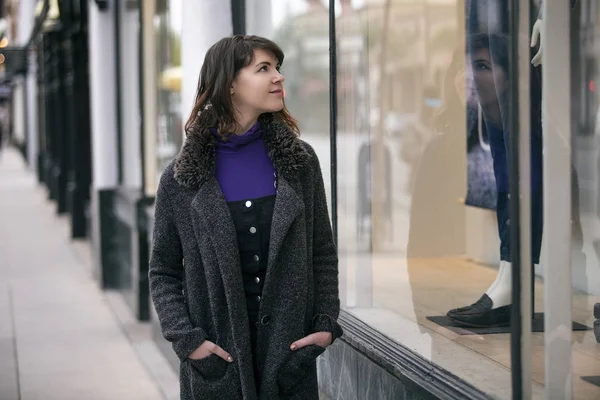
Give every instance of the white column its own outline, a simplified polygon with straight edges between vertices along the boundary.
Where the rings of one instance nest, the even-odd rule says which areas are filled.
[[[547,399],[573,399],[572,385],[571,320],[572,273],[571,264],[571,196],[571,125],[570,52],[569,3],[564,1],[544,1],[543,6],[544,42],[543,65],[543,100],[544,164],[544,234],[545,246],[542,263],[545,267],[544,284],[545,312],[545,394]]]
[[[181,49],[182,63],[182,114],[185,123],[193,107],[201,67],[206,53],[213,44],[224,37],[232,35],[231,5],[229,1],[217,0],[197,0],[193,1],[186,1],[182,19],[182,45]]]
[[[140,91],[139,50],[140,12],[139,7],[128,7],[125,1],[119,2],[120,35],[118,39],[120,44],[120,63],[119,67],[120,81],[120,106],[121,110],[120,117],[121,127],[122,185],[129,188],[142,189],[141,136],[141,119],[139,91]],[[110,42],[113,48],[114,53],[114,42]]]
[[[13,137],[19,145],[23,144],[26,138],[25,134],[24,107],[25,102],[24,93],[24,79],[20,76],[14,80],[15,85],[13,92],[12,110],[13,126]]]
[[[118,176],[116,107],[115,102],[116,92],[115,39],[114,35],[115,27],[115,2],[109,2],[109,9],[101,12],[94,1],[90,0],[88,4],[89,10],[89,47],[90,89],[93,175],[92,184],[93,190],[111,189],[116,187],[118,183]]]
[[[37,169],[38,141],[38,121],[37,98],[37,85],[36,81],[37,67],[36,55],[35,51],[30,51],[28,59],[28,70],[27,75],[23,83],[26,96],[26,102],[24,105],[27,109],[27,119],[24,123],[24,131],[27,138],[27,157],[30,168],[35,171]],[[18,45],[24,46],[30,38],[34,22],[34,15],[36,0],[21,0],[19,4]]]
[[[37,166],[39,149],[38,112],[38,105],[37,98],[38,94],[37,89],[37,59],[35,51],[31,51],[28,58],[29,68],[25,83],[25,88],[27,95],[27,113],[26,130],[28,139],[27,144],[27,152],[28,164],[33,171],[37,170]]]
[[[157,58],[156,29],[153,22],[156,6],[156,0],[145,0],[142,6],[142,20],[143,38],[142,61],[144,66],[143,77],[143,113],[142,117],[144,122],[143,142],[144,152],[144,163],[143,167],[145,172],[143,185],[145,194],[150,197],[155,195],[158,182],[157,170],[156,143],[158,135],[157,124],[157,79],[156,62]]]

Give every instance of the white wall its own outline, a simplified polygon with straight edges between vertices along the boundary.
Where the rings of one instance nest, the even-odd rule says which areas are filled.
[[[17,45],[24,45],[29,39],[33,28],[35,15],[34,17],[36,0],[20,0],[19,5],[19,17],[16,41]]]
[[[232,35],[231,9],[229,1],[217,0],[187,0],[183,8],[182,31],[182,69],[183,73],[182,84],[182,109],[183,121],[187,120],[193,106],[200,71],[204,57],[209,48],[220,39]]]

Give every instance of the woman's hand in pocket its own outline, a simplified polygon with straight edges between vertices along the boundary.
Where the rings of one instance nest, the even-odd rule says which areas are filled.
[[[316,345],[325,348],[331,344],[332,340],[332,332],[316,332],[296,341],[290,345],[290,349],[293,351],[309,345]]]
[[[212,353],[222,358],[228,362],[233,362],[232,356],[222,349],[222,348],[211,341],[205,340],[201,345],[188,356],[188,358],[194,360],[198,360],[203,359],[209,357]]]

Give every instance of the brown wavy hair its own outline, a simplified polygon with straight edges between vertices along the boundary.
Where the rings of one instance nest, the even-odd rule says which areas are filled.
[[[219,40],[206,53],[200,74],[193,108],[185,126],[186,136],[191,131],[200,113],[208,107],[212,107],[216,119],[215,124],[220,133],[225,134],[239,130],[240,126],[235,118],[235,110],[230,93],[230,88],[239,71],[254,62],[254,51],[260,49],[269,52],[274,55],[280,65],[284,62],[284,53],[278,45],[269,39],[253,35],[236,35]],[[287,125],[295,134],[299,135],[299,130],[297,122],[291,115],[284,104],[282,110],[272,113],[274,117]]]

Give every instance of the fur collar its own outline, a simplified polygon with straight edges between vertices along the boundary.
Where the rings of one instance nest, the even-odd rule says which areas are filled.
[[[174,177],[179,184],[190,189],[197,189],[215,173],[215,157],[216,139],[209,129],[217,124],[213,109],[209,108],[200,113],[193,127],[188,133],[184,144],[175,160],[174,169]],[[301,140],[281,121],[277,120],[273,114],[267,113],[259,117],[262,134],[268,153],[278,174],[289,180],[293,180],[308,160],[310,156],[303,145]]]

